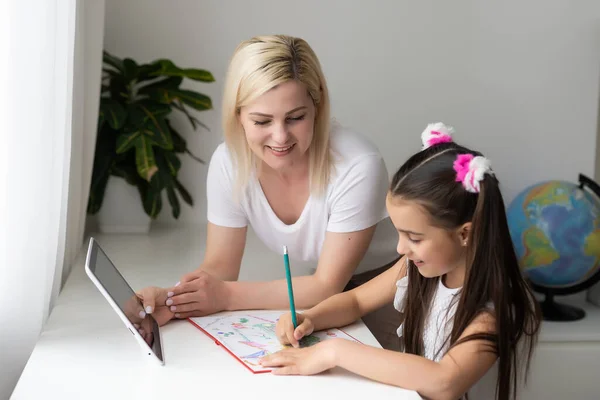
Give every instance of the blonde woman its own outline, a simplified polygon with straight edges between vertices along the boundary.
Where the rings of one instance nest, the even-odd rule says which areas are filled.
[[[378,149],[363,137],[339,126],[330,126],[330,105],[327,85],[317,57],[305,40],[282,35],[254,37],[240,44],[233,55],[226,78],[223,102],[223,122],[225,141],[215,151],[210,162],[207,181],[208,235],[204,260],[198,269],[184,276],[176,286],[166,289],[148,288],[141,292],[146,310],[153,313],[160,324],[174,318],[184,318],[209,314],[224,310],[257,309],[286,309],[288,305],[286,280],[263,282],[237,282],[249,225],[269,249],[280,254],[286,244],[293,265],[294,259],[317,263],[314,275],[293,278],[296,307],[300,309],[311,307],[332,295],[359,285],[392,266],[399,257],[392,242],[387,246],[379,240],[396,236],[386,211],[385,202],[388,185],[388,173]],[[400,315],[391,306],[364,317],[364,321],[385,348],[395,348],[397,340],[396,333]]]

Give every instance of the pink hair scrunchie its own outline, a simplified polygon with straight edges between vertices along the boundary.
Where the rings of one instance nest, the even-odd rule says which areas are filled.
[[[456,172],[456,182],[462,182],[463,187],[468,191],[472,193],[480,193],[480,183],[483,179],[485,174],[491,172],[491,163],[487,158],[480,156],[475,156],[472,154],[459,154],[453,164],[453,167]]]

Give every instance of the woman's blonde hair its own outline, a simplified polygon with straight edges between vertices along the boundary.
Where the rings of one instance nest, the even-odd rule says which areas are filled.
[[[259,36],[243,42],[237,47],[232,57],[226,76],[223,100],[223,123],[225,142],[233,158],[236,184],[234,192],[238,193],[247,185],[251,171],[258,171],[259,161],[248,146],[243,129],[238,117],[241,109],[269,90],[287,81],[294,80],[304,84],[315,106],[316,113],[313,138],[309,150],[309,167],[310,189],[312,194],[323,194],[329,181],[331,160],[329,141],[330,119],[330,105],[327,85],[318,58],[307,42],[302,39],[284,35]]]

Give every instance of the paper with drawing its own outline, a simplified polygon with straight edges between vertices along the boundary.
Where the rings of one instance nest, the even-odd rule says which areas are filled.
[[[281,345],[275,334],[275,328],[277,321],[282,314],[281,312],[262,311],[251,311],[244,313],[221,313],[204,317],[195,317],[188,320],[215,339],[250,369],[254,372],[265,372],[271,370],[258,364],[259,359],[266,355],[274,353],[288,346]],[[339,329],[331,329],[323,331],[316,332],[302,339],[302,346],[310,346],[325,340],[335,338],[341,338],[353,341],[358,341]]]

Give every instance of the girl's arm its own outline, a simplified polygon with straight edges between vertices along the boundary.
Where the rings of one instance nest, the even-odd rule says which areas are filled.
[[[489,343],[479,340],[468,341],[453,348],[437,363],[420,356],[376,348],[345,340],[330,341],[333,366],[338,366],[355,373],[377,381],[416,391],[422,396],[431,399],[446,399],[453,400],[459,398],[480,379],[492,366],[497,358],[496,354],[490,352]],[[483,332],[495,332],[495,319],[488,314],[482,314],[469,325],[461,337]]]
[[[475,384],[492,367],[498,356],[489,350],[489,343],[479,340],[472,340],[453,347],[438,363],[420,356],[372,347],[343,339],[332,339],[310,347],[285,349],[265,357],[259,362],[265,367],[277,367],[272,373],[279,375],[311,375],[338,366],[359,375],[384,383],[416,391],[423,397],[434,400],[454,400],[459,398]],[[467,328],[461,337],[484,332],[495,332],[495,319],[489,315],[480,315]]]
[[[402,257],[396,264],[384,272],[362,285],[350,291],[337,294],[329,298],[302,314],[311,320],[314,326],[315,331],[321,330],[333,327],[341,327],[350,324],[365,315],[393,301],[396,289],[395,282],[406,274],[406,258]]]

